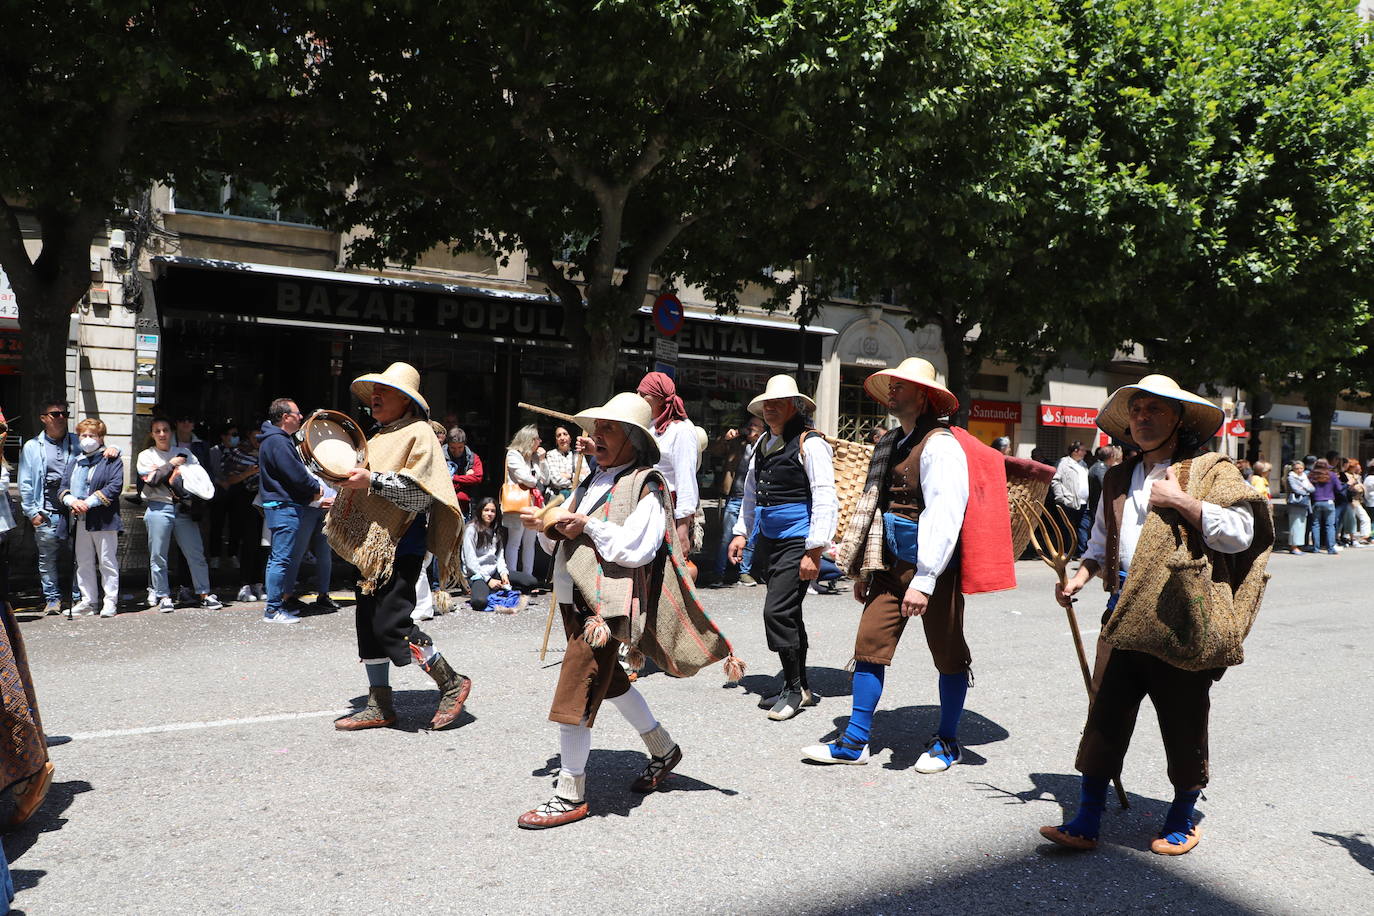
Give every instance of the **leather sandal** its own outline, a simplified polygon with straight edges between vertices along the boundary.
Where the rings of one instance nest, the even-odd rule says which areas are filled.
[[[391,726],[396,722],[396,715],[392,700],[392,687],[370,687],[367,705],[362,709],[335,720],[334,725],[337,730],[351,731]]]
[[[665,781],[673,770],[682,760],[682,753],[679,746],[675,745],[667,755],[660,757],[652,757],[643,772],[631,785],[631,790],[640,793],[648,793],[653,791]]]
[[[1193,849],[1198,843],[1200,839],[1200,830],[1196,825],[1191,825],[1183,844],[1175,844],[1170,842],[1164,837],[1160,837],[1153,840],[1150,847],[1152,852],[1159,855],[1176,856],[1185,854]]]
[[[1066,831],[1063,825],[1059,826],[1042,826],[1039,830],[1040,835],[1058,845],[1075,850],[1086,851],[1096,849],[1099,843],[1097,839],[1077,835]]]
[[[567,800],[555,795],[547,802],[521,815],[517,822],[519,827],[525,829],[546,829],[560,826],[578,821],[587,817],[589,813],[589,807],[585,801],[579,802]]]

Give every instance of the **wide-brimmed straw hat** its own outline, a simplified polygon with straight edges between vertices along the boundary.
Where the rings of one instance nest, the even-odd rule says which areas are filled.
[[[420,377],[418,370],[406,362],[394,362],[384,372],[362,375],[351,383],[351,391],[361,402],[370,403],[374,385],[378,384],[393,388],[410,398],[420,409],[427,418],[429,411],[429,404],[419,392]]]
[[[660,458],[659,449],[650,429],[653,419],[652,409],[644,398],[633,392],[622,392],[614,396],[603,406],[585,409],[573,418],[590,435],[594,430],[596,420],[607,420],[629,425],[643,433],[643,440],[649,453],[639,456],[645,465],[656,465]]]
[[[1219,406],[1198,395],[1183,389],[1170,377],[1153,373],[1133,384],[1122,386],[1110,396],[1098,415],[1096,423],[1099,429],[1116,439],[1138,446],[1131,437],[1129,418],[1129,400],[1137,393],[1147,393],[1178,402],[1182,408],[1180,431],[1191,432],[1198,443],[1205,442],[1216,434],[1224,419],[1224,413]]]
[[[748,412],[763,419],[762,404],[768,400],[791,398],[797,398],[807,405],[806,410],[807,414],[814,414],[816,407],[815,401],[798,390],[795,378],[789,375],[780,374],[770,377],[764,392],[752,399],[748,406]]]
[[[927,360],[917,357],[909,357],[901,362],[897,367],[878,371],[865,380],[864,389],[871,397],[885,407],[889,404],[889,392],[891,380],[898,379],[917,385],[925,391],[930,405],[938,416],[948,416],[958,411],[959,403],[957,397],[938,381],[934,365]]]

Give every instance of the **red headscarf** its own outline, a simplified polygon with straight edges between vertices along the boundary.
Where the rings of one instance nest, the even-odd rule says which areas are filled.
[[[677,394],[674,380],[662,372],[649,372],[642,380],[637,389],[637,394],[663,398],[664,404],[663,411],[654,418],[655,430],[661,435],[674,420],[685,420],[687,416],[684,403]]]

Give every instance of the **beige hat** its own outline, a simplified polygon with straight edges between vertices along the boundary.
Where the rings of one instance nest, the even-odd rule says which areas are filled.
[[[1180,429],[1186,429],[1194,434],[1199,443],[1205,442],[1215,435],[1223,422],[1224,414],[1221,408],[1205,398],[1183,389],[1170,377],[1153,373],[1130,385],[1122,386],[1111,395],[1099,413],[1096,422],[1099,429],[1116,439],[1135,445],[1131,437],[1129,418],[1129,400],[1137,392],[1148,393],[1179,402],[1183,410]]]
[[[813,399],[801,393],[798,389],[795,378],[789,375],[779,374],[769,378],[765,391],[750,402],[747,411],[756,416],[763,418],[762,407],[763,401],[788,398],[798,398],[807,405],[806,412],[810,414],[815,412],[816,404]]]
[[[647,465],[656,465],[661,458],[657,443],[650,431],[653,415],[646,399],[633,392],[620,392],[603,406],[585,409],[573,418],[589,435],[594,429],[596,419],[614,421],[634,427],[643,433],[649,453],[639,457]]]
[[[939,416],[950,416],[958,410],[959,404],[957,397],[938,381],[934,365],[927,360],[917,357],[909,357],[892,369],[881,370],[871,375],[865,380],[864,389],[875,400],[885,407],[889,404],[890,379],[900,379],[917,385],[926,391],[928,401]]]
[[[420,377],[417,370],[406,362],[394,362],[384,372],[365,374],[352,382],[351,391],[360,401],[367,403],[371,401],[374,385],[379,384],[392,388],[406,395],[418,406],[427,418],[429,411],[429,404],[419,392]]]

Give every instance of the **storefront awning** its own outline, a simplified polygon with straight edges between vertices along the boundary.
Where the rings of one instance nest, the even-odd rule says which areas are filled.
[[[549,295],[464,285],[198,258],[154,257],[154,296],[159,313],[219,320],[385,334],[423,333],[536,342],[565,343],[563,306]],[[807,367],[820,368],[821,338],[837,333],[826,327],[799,328],[796,324],[744,316],[721,316],[689,311],[676,339],[683,357],[794,365],[801,345]],[[651,349],[657,333],[646,307],[622,340],[627,350]]]

